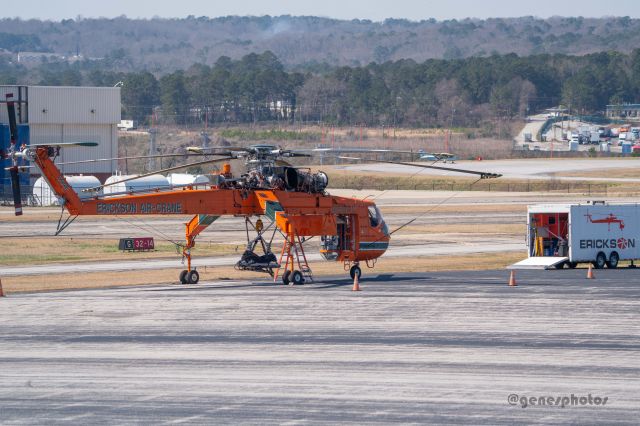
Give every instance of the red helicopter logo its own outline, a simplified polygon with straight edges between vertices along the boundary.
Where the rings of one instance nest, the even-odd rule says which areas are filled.
[[[585,215],[591,223],[604,223],[608,224],[608,228],[609,232],[611,230],[610,228],[612,223],[617,223],[619,227],[620,230],[623,230],[625,226],[623,221],[622,219],[618,219],[615,215],[610,213],[610,214],[605,217],[606,218],[598,219],[593,219],[591,214],[587,214]]]
[[[629,240],[628,240],[624,238],[619,238],[617,241],[617,245],[619,249],[626,249],[629,245]]]

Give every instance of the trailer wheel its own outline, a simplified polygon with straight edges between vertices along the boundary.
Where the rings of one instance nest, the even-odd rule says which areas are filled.
[[[304,284],[304,279],[303,275],[300,271],[296,270],[292,272],[291,278],[291,282],[295,285],[300,285]]]
[[[188,272],[187,270],[183,270],[180,274],[179,277],[179,281],[180,279],[181,284],[187,284],[187,276]]]
[[[595,269],[603,269],[606,264],[606,256],[603,252],[599,252],[596,257],[595,261],[592,262],[593,265]]]
[[[577,262],[568,262],[567,265],[568,265],[570,269],[575,269],[577,266]]]
[[[619,257],[618,253],[614,251],[610,254],[609,259],[607,262],[607,267],[611,269],[613,269],[617,268],[619,261]]]
[[[562,262],[560,263],[555,265],[554,267],[559,270],[564,268],[566,262]]]
[[[290,281],[290,276],[291,272],[292,271],[288,270],[287,271],[286,270],[282,276],[282,281],[284,285],[289,285]]]

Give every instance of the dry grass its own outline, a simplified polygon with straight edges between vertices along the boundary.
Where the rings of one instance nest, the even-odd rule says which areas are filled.
[[[608,168],[610,169],[590,170],[581,171],[565,172],[555,173],[555,176],[568,177],[589,177],[604,178],[602,177],[611,178],[640,178],[640,168]]]
[[[470,204],[459,203],[457,204],[431,205],[416,205],[396,206],[392,205],[388,206],[383,205],[379,207],[384,215],[399,214],[438,213],[451,213],[456,214],[465,211],[472,211],[475,213],[492,213],[490,212],[501,213],[513,212],[526,214],[527,208],[527,204]]]
[[[166,242],[156,242],[155,250],[143,252],[123,252],[118,249],[118,239],[94,239],[59,237],[45,237],[43,238],[5,238],[1,240],[4,247],[12,247],[10,251],[5,250],[0,253],[0,265],[10,266],[15,265],[28,265],[52,263],[69,263],[85,261],[139,260],[143,259],[176,258],[176,246]],[[191,252],[196,256],[205,256],[222,255],[236,253],[236,245],[208,243],[203,243],[195,247]]]
[[[46,276],[5,277],[2,281],[2,285],[5,292],[10,293],[76,289],[104,288],[109,287],[177,283],[178,269],[161,269],[132,272],[108,272],[77,274],[65,274]],[[363,269],[363,285],[366,285],[366,276],[382,273],[417,272],[459,270],[477,270],[500,269],[523,258],[527,254],[520,252],[494,253],[490,256],[483,254],[456,256],[442,256],[407,258],[403,259],[395,258],[381,258],[373,270]],[[202,282],[217,280],[254,279],[268,277],[263,274],[237,271],[230,267],[198,268]],[[313,271],[316,277],[340,274],[347,276],[341,264],[333,262],[311,263]]]
[[[425,225],[407,226],[398,231],[394,236],[406,234],[458,234],[503,235],[507,234],[512,235],[524,235],[526,231],[526,224],[469,224]],[[525,220],[523,216],[523,221]]]

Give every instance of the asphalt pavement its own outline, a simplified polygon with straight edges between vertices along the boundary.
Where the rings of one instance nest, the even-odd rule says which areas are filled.
[[[551,271],[518,271],[518,287],[507,287],[508,271],[459,272],[379,275],[362,279],[362,292],[351,292],[351,282],[343,277],[326,278],[317,283],[291,287],[260,281],[221,281],[189,286],[173,285],[10,295],[0,299],[0,424],[123,424],[210,423],[221,424],[379,423],[546,424],[637,424],[640,412],[640,269],[596,270],[596,280],[585,280],[585,269]]]

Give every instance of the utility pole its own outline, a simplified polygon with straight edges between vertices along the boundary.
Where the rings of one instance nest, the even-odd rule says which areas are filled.
[[[149,156],[157,155],[156,140],[157,129],[153,128],[149,128]],[[152,171],[156,169],[156,158],[150,157],[148,163],[148,171]]]
[[[151,117],[151,125],[149,131],[148,130],[149,136],[149,154],[147,155],[153,156],[157,154],[156,142],[156,138],[157,130],[154,126],[155,113],[153,113]],[[152,171],[156,169],[156,161],[154,157],[150,157],[148,163],[148,171]]]
[[[445,142],[445,152],[450,152],[449,147],[449,145],[451,134],[453,123],[454,115],[456,110],[452,106],[452,113],[451,115],[449,128],[446,135]]]

